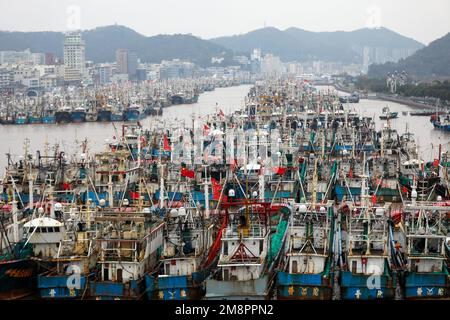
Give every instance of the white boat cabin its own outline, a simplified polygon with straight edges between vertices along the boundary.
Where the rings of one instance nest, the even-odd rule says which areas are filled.
[[[47,217],[38,217],[24,224],[24,234],[28,235],[29,239],[29,243],[33,245],[33,249],[35,256],[42,258],[52,258],[57,256],[59,248],[64,232],[64,224],[57,220]]]

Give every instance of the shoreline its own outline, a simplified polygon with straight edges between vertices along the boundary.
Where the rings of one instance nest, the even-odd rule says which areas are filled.
[[[401,104],[408,106],[414,109],[417,109],[430,110],[436,107],[431,105],[421,103],[414,101],[409,98],[397,96],[395,97],[390,95],[379,93],[371,93],[362,97],[363,99],[376,100],[395,102]],[[335,85],[332,85],[336,90],[349,94],[353,93],[347,89],[334,84]]]

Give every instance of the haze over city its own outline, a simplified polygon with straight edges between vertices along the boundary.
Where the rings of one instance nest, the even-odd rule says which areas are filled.
[[[144,35],[149,36],[159,34],[189,33],[206,39],[227,35],[240,34],[266,26],[270,26],[282,29],[296,27],[312,31],[334,31],[338,30],[349,31],[366,27],[385,27],[426,44],[443,36],[450,31],[450,20],[447,15],[450,10],[450,2],[445,0],[417,1],[401,0],[397,1],[379,0],[345,1],[318,0],[311,2],[283,0],[278,1],[258,0],[245,1],[233,0],[220,2],[204,0],[182,1],[173,0],[148,2],[133,0],[128,1],[108,0],[91,1],[83,0],[66,0],[58,1],[46,0],[30,2],[23,0],[17,0],[4,5],[0,13],[0,30],[21,31],[66,31],[71,28],[88,29],[117,23],[131,28]]]

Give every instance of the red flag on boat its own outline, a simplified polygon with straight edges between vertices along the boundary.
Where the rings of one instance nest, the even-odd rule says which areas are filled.
[[[213,195],[213,199],[215,200],[219,200],[222,189],[222,188],[220,184],[215,178],[211,178],[212,187]]]
[[[349,173],[348,171],[348,176],[349,178],[353,178],[353,171],[350,167]]]
[[[140,196],[139,193],[139,192],[130,191],[130,196],[132,200],[138,200]]]
[[[164,143],[163,147],[164,151],[171,151],[171,148],[168,141],[167,135],[165,133],[164,138]]]
[[[402,193],[406,194],[408,191],[408,189],[404,186],[402,186]]]
[[[221,108],[219,111],[219,114],[218,115],[222,117],[226,116],[225,115],[223,111],[222,110]]]
[[[237,165],[237,161],[238,160],[234,159],[232,164],[231,165],[231,171],[234,172],[235,172]]]
[[[372,199],[372,203],[374,206],[377,202],[377,198],[375,194],[373,196],[372,194],[371,201]]]
[[[438,159],[434,159],[433,166],[438,167],[439,165],[439,160]]]
[[[210,127],[206,124],[204,124],[203,129],[203,135],[206,136],[209,134]]]
[[[70,183],[64,182],[63,185],[63,190],[70,190],[71,188],[71,187]]]
[[[192,179],[194,179],[195,175],[195,172],[193,170],[189,170],[185,168],[182,168],[181,171],[181,176],[186,177]]]
[[[275,174],[280,175],[284,175],[286,171],[286,168],[282,167],[275,167]]]

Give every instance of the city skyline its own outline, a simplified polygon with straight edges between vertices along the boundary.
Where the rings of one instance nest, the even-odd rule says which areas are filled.
[[[23,0],[19,0],[11,3],[0,12],[0,30],[9,31],[68,31],[76,29],[86,30],[101,26],[117,24],[126,26],[146,36],[162,34],[189,33],[204,39],[244,33],[264,27],[275,27],[283,30],[290,27],[296,27],[314,32],[337,31],[350,31],[362,28],[384,27],[421,42],[426,45],[450,32],[450,22],[447,18],[447,14],[450,10],[450,2],[443,0],[432,0],[427,3],[416,1],[399,0],[394,3],[386,0],[363,0],[359,2],[318,0],[313,3],[305,3],[301,4],[286,0],[278,1],[276,7],[270,1],[249,1],[241,2],[234,0],[224,3],[216,3],[212,6],[210,2],[203,0],[185,2],[170,0],[163,3],[144,3],[133,1],[107,1],[66,0],[55,2],[48,0],[39,1],[39,4],[25,4]],[[24,19],[18,19],[17,12],[20,12]],[[204,8],[208,9],[206,15]]]

